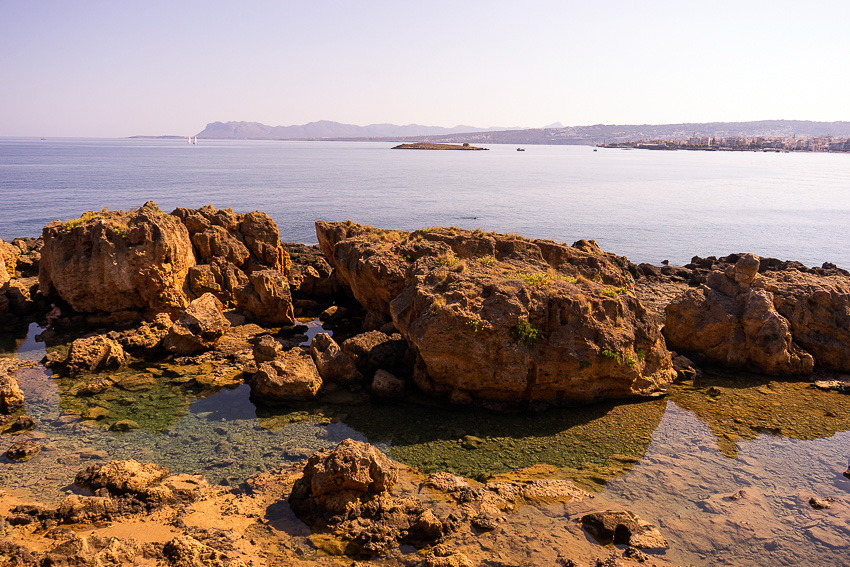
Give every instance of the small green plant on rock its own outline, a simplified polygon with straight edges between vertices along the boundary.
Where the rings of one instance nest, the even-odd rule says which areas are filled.
[[[485,328],[485,324],[480,318],[476,317],[465,322],[466,326],[472,329],[473,332],[479,332]]]
[[[487,255],[482,257],[478,258],[478,262],[484,266],[490,267],[494,266],[497,262],[496,258],[491,255]]]
[[[600,352],[602,357],[615,362],[617,364],[621,364],[621,359],[620,354],[616,352],[609,349],[605,349]]]
[[[534,327],[525,319],[521,319],[511,331],[511,335],[514,340],[527,346],[532,346],[537,343],[540,337],[540,330]]]

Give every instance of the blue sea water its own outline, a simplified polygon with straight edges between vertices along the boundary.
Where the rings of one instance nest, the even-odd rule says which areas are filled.
[[[48,139],[0,138],[0,239],[38,235],[46,222],[74,218],[87,210],[135,208],[152,199],[164,210],[209,204],[241,211],[262,210],[277,222],[283,240],[315,243],[314,220],[352,220],[389,228],[411,229],[446,224],[569,242],[594,238],[603,248],[636,261],[686,263],[695,254],[705,256],[747,251],[817,266],[828,261],[850,269],[850,156],[843,154],[661,151],[598,149],[585,146],[530,146],[518,153],[513,146],[493,145],[485,152],[394,150],[389,143],[246,141],[202,141],[193,146],[183,140],[135,139]]]

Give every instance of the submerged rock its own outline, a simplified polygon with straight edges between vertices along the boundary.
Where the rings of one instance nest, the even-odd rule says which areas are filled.
[[[624,258],[603,252],[594,242],[580,241],[572,246],[508,235],[488,234],[453,228],[405,232],[382,230],[350,223],[316,223],[318,242],[342,280],[367,310],[387,314],[417,356],[416,382],[425,392],[446,393],[459,400],[467,398],[510,403],[521,402],[567,403],[663,394],[675,375],[668,349],[654,319],[649,316],[635,292],[630,263]]]
[[[7,458],[11,460],[25,460],[34,456],[40,452],[42,447],[38,441],[33,439],[24,439],[15,442],[10,446],[6,453]]]
[[[104,335],[95,335],[95,336],[78,339],[72,342],[66,358],[60,365],[62,372],[69,375],[98,372],[122,368],[127,362],[127,357],[121,345],[116,341]]]
[[[9,427],[8,431],[12,433],[27,431],[33,429],[36,425],[34,420],[30,417],[25,415],[20,415]]]
[[[171,566],[176,567],[245,567],[245,563],[239,559],[233,559],[226,553],[205,544],[190,536],[184,535],[175,538],[164,545],[163,554]]]

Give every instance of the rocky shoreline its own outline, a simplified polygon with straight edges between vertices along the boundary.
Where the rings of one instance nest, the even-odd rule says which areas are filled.
[[[136,210],[89,212],[72,221],[49,223],[40,238],[0,242],[0,322],[9,329],[48,320],[39,338],[48,348],[43,364],[52,370],[71,399],[154,388],[163,380],[188,380],[209,391],[248,383],[254,403],[269,405],[342,397],[393,399],[423,395],[440,405],[485,407],[491,412],[663,397],[675,381],[696,377],[705,364],[775,376],[821,379],[817,387],[850,392],[850,273],[827,263],[818,268],[745,254],[694,259],[686,267],[639,265],[601,250],[593,240],[566,244],[454,227],[433,227],[410,232],[374,228],[350,222],[316,222],[318,246],[279,242],[277,226],[267,215],[207,207],[163,212],[151,201]],[[174,476],[158,465],[114,461],[90,467],[77,476],[77,491],[55,508],[18,501],[13,493],[0,497],[0,553],[22,564],[139,564],[208,565],[269,564],[267,545],[304,564],[337,564],[333,558],[379,555],[386,565],[473,565],[484,560],[462,544],[477,533],[499,528],[508,541],[521,533],[511,527],[517,507],[569,502],[562,543],[537,559],[563,565],[643,562],[663,537],[627,511],[592,510],[582,503],[590,496],[566,481],[483,484],[442,473],[425,478],[365,445],[344,442],[332,451],[319,452],[303,464],[256,477],[241,489],[210,486],[203,477]],[[0,430],[21,437],[5,455],[9,461],[23,462],[41,449],[14,373],[25,363],[0,357]],[[139,424],[106,408],[79,409],[80,418],[118,432],[139,428]],[[161,527],[157,541],[117,542],[108,538],[137,522]],[[311,533],[334,553],[305,556],[296,534]],[[317,318],[336,327],[307,339],[303,323]],[[281,508],[301,519],[269,520],[270,510]],[[604,543],[626,543],[607,559]],[[243,530],[246,536],[222,535],[223,530]],[[274,522],[286,524],[284,542]],[[668,565],[657,553],[650,558],[657,565]]]

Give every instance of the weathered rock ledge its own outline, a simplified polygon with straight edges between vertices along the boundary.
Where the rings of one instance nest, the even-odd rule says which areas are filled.
[[[572,246],[521,237],[450,228],[407,232],[383,230],[350,223],[328,223],[316,222],[320,246],[356,299],[370,312],[371,319],[391,320],[416,355],[415,382],[423,391],[449,395],[453,401],[572,403],[663,394],[674,375],[670,355],[659,329],[634,292],[635,282],[626,259],[602,251],[594,242],[581,241]]]
[[[656,553],[668,545],[658,530],[628,511],[588,513],[584,502],[592,497],[567,481],[488,482],[485,486],[442,472],[424,478],[416,471],[391,460],[370,445],[349,439],[332,448],[315,453],[307,462],[250,478],[244,490],[212,486],[200,475],[174,475],[159,465],[126,460],[92,465],[76,474],[77,493],[67,495],[57,506],[46,506],[0,492],[0,559],[18,566],[69,565],[100,567],[127,565],[162,565],[177,567],[236,567],[287,564],[327,566],[370,558],[382,565],[411,567],[470,566],[486,564],[496,557],[480,544],[481,534],[493,532],[502,544],[499,559],[507,564],[531,561],[537,564],[590,565],[615,555],[619,565],[637,565],[650,557],[634,548],[654,549],[653,563],[661,567],[674,566]],[[606,529],[620,537],[625,529],[632,549],[604,549]],[[537,508],[556,503],[566,508],[555,517]],[[538,544],[543,529],[559,534],[542,546]]]

